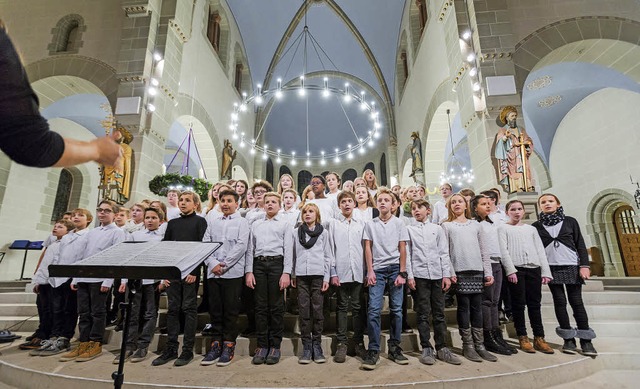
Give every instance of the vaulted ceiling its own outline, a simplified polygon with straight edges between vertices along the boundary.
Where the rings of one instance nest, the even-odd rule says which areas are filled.
[[[373,0],[308,0],[308,4],[302,0],[228,0],[228,4],[237,23],[243,40],[254,84],[261,84],[273,88],[280,77],[283,84],[299,78],[304,68],[304,39],[298,46],[296,41],[306,25],[316,44],[307,39],[306,73],[330,71],[344,73],[345,77],[329,78],[331,86],[343,88],[346,78],[350,78],[350,83],[355,91],[370,90],[376,92],[367,94],[367,100],[372,99],[379,106],[393,102],[396,53],[400,27],[405,1]],[[281,148],[288,153],[295,149],[300,156],[307,148],[307,143],[312,154],[318,154],[322,150],[332,150],[336,147],[344,148],[347,144],[357,142],[357,138],[366,136],[371,127],[371,120],[352,105],[348,107],[339,98],[322,99],[320,94],[309,93],[310,116],[307,124],[306,102],[295,94],[287,95],[275,104],[264,124],[259,141],[269,145],[270,149]],[[323,84],[321,74],[315,83]]]

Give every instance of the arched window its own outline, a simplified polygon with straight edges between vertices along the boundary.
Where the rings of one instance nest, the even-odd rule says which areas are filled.
[[[427,24],[428,19],[427,6],[427,0],[413,0],[410,5],[409,18],[412,48],[413,50],[413,58],[415,58],[417,53],[420,41]]]
[[[384,152],[381,157],[380,164],[380,183],[383,187],[388,185],[387,178],[387,171],[386,156]]]
[[[354,169],[350,168],[343,172],[342,176],[341,178],[343,183],[348,180],[352,181],[356,179],[358,176],[357,171]]]
[[[270,157],[267,161],[266,166],[266,181],[270,183],[273,187],[274,183],[274,166],[271,158]]]
[[[281,165],[279,169],[279,176],[280,178],[283,174],[287,174],[292,175],[292,173],[290,169],[285,165]]]
[[[55,200],[52,215],[50,220],[54,222],[62,218],[63,214],[70,208],[69,205],[70,200],[74,181],[71,172],[67,169],[62,169],[59,177]]]
[[[218,11],[215,11],[209,14],[207,30],[207,37],[216,52],[219,52],[220,46],[220,35],[221,31],[220,24],[221,19],[220,15]]]
[[[229,39],[230,31],[228,19],[226,13],[219,0],[210,0],[209,11],[206,16],[207,20],[205,21],[206,31],[205,31],[207,39],[211,44],[213,49],[220,60],[222,67],[226,72],[229,67],[229,61],[228,54],[230,50],[229,43]]]
[[[52,42],[48,45],[49,53],[52,55],[63,53],[70,54],[78,53],[80,47],[82,47],[82,34],[86,29],[83,18],[79,15],[75,14],[70,14],[59,20],[56,26],[52,31],[53,37]]]
[[[312,175],[309,171],[303,170],[298,173],[297,182],[298,180],[298,193],[302,194],[305,188],[309,185],[311,181]]]
[[[409,64],[407,50],[407,34],[404,30],[401,35],[400,45],[398,51],[398,55],[396,63],[396,75],[397,89],[400,96],[402,95],[407,79],[409,75]]]
[[[368,162],[365,166],[363,170],[363,174],[365,170],[372,170],[374,173],[375,175],[375,167],[373,162]]]
[[[238,43],[236,43],[234,51],[235,66],[234,77],[234,86],[240,95],[244,92],[249,94],[253,92],[252,91],[250,75],[246,57]]]

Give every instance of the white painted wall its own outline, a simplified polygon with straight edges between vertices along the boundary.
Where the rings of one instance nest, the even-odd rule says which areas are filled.
[[[0,266],[0,280],[9,280],[19,278],[24,254],[22,250],[9,250],[8,246],[16,239],[45,240],[50,233],[53,225],[49,222],[52,213],[44,214],[41,209],[43,205],[54,206],[47,199],[47,195],[55,197],[55,193],[50,193],[50,180],[57,182],[61,169],[57,168],[38,169],[12,163],[0,212],[0,250],[6,253],[5,257]],[[83,191],[86,195],[81,197],[80,207],[86,208],[93,212],[98,198],[98,186],[100,179],[97,163],[85,163],[77,168],[83,172]],[[64,136],[84,141],[95,139],[94,135],[86,128],[66,119],[57,118],[49,121],[50,128]],[[30,277],[34,270],[41,251],[30,251],[25,271],[25,276]]]
[[[640,134],[636,125],[640,122],[640,94],[618,89],[606,88],[592,94],[581,101],[568,113],[558,127],[550,153],[550,173],[554,186],[547,191],[557,195],[563,204],[566,214],[573,216],[579,221],[588,247],[593,244],[584,230],[588,222],[589,204],[598,193],[606,189],[615,189],[628,192],[631,197],[635,188],[628,179],[630,174],[637,179],[640,175],[640,158],[638,158],[638,147],[640,143]]]

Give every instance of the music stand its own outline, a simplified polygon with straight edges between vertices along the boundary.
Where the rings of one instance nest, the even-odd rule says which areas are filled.
[[[20,277],[20,280],[24,280],[24,272],[28,254],[28,250],[42,250],[43,246],[43,241],[16,240],[9,246],[9,249],[18,249],[25,250],[22,266]]]
[[[166,279],[173,280],[182,279],[218,249],[223,244],[219,242],[183,242],[164,241],[160,242],[122,242],[102,252],[71,265],[49,265],[49,277],[74,277],[106,279],[113,278],[127,278],[129,289],[128,301],[119,304],[125,310],[124,323],[118,367],[118,371],[112,373],[115,389],[121,389],[124,381],[124,368],[126,345],[130,324],[131,305],[142,279]],[[124,260],[116,255],[127,256]]]

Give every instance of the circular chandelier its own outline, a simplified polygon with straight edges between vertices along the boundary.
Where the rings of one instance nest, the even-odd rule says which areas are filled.
[[[440,183],[441,185],[445,183],[456,184],[461,187],[466,184],[472,184],[475,178],[472,168],[467,169],[456,157],[453,141],[450,118],[450,109],[446,109],[448,122],[449,136],[451,144],[452,155],[451,168],[440,173]]]
[[[284,84],[282,78],[278,78],[274,88],[263,88],[262,84],[257,84],[254,92],[249,96],[246,92],[242,93],[242,102],[234,104],[229,127],[234,140],[240,139],[240,149],[248,145],[252,156],[259,152],[264,160],[274,156],[278,164],[285,160],[289,160],[291,165],[296,165],[298,160],[305,161],[306,166],[311,166],[313,160],[325,166],[329,159],[336,163],[340,163],[342,158],[353,159],[355,153],[365,154],[367,147],[372,148],[380,135],[382,127],[380,112],[377,108],[375,101],[367,101],[365,91],[358,92],[354,87],[347,83],[339,87],[331,84],[328,77],[323,77],[321,84],[313,79],[320,79],[321,72],[315,72],[311,74],[307,72],[308,47],[313,48],[316,55],[325,72],[330,72],[323,66],[326,60],[338,71],[334,63],[309,30],[307,23],[307,10],[305,10],[305,24],[303,30],[291,43],[280,57],[281,61],[291,49],[295,47],[287,73],[299,49],[302,44],[303,66],[301,75]],[[265,118],[263,125],[256,136],[250,138],[243,132],[239,132],[239,121],[242,114],[248,111],[251,105],[255,110],[271,101],[275,102],[281,100],[285,94],[296,92],[299,97],[306,100],[307,105],[306,120],[306,152],[298,153],[294,150],[290,151],[275,147],[270,147],[266,144],[258,142],[268,118]],[[326,99],[333,98],[338,102],[354,135],[353,143],[348,143],[332,150],[322,150],[319,154],[310,152],[309,141],[309,93],[319,93]],[[367,115],[371,124],[366,134],[358,134],[347,114],[344,105],[358,104],[362,113]],[[321,58],[320,53],[324,54],[325,61]],[[272,67],[275,69],[279,62]]]

